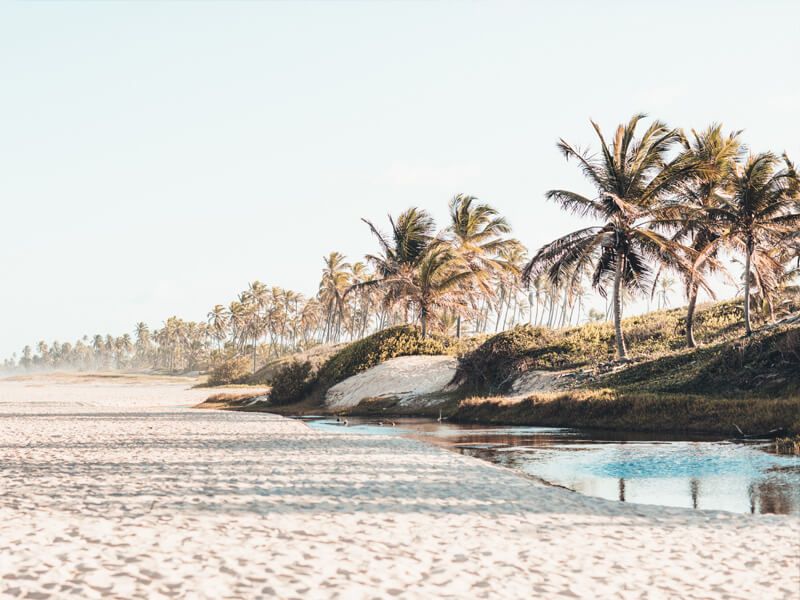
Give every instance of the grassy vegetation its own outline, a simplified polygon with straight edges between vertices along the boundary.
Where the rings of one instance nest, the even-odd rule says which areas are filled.
[[[649,431],[657,430],[711,432],[735,435],[738,427],[748,433],[758,433],[780,428],[800,432],[800,325],[767,326],[750,338],[739,338],[740,330],[730,322],[732,304],[724,303],[707,308],[704,313],[706,340],[718,340],[704,347],[670,351],[676,337],[668,321],[674,311],[649,315],[647,320],[658,325],[650,337],[643,337],[645,356],[657,355],[606,374],[598,374],[581,383],[581,388],[552,393],[532,395],[524,399],[489,397],[467,399],[460,404],[451,417],[457,420],[512,424],[606,428]],[[507,332],[501,344],[493,338],[476,351],[476,356],[487,357],[483,369],[501,368],[494,382],[515,370],[552,366],[540,360],[545,344],[521,349],[511,344],[525,338],[518,332]],[[588,345],[579,350],[566,350],[563,366],[585,365],[580,356],[592,354],[592,346]],[[468,364],[472,375],[480,372],[473,356]],[[562,338],[575,339],[575,331],[561,333]],[[552,347],[552,337],[546,343]]]
[[[601,323],[561,330],[554,330],[540,327],[520,326],[491,337],[473,351],[462,357],[458,377],[459,382],[468,393],[489,395],[506,393],[515,377],[528,370],[562,370],[605,363],[615,359],[614,328],[610,323]],[[635,360],[659,357],[681,351],[685,346],[685,307],[631,317],[622,322],[627,335],[629,356]],[[711,343],[734,338],[743,334],[741,303],[730,301],[700,307],[696,316],[695,335],[699,343]]]
[[[800,456],[800,435],[794,435],[796,436],[776,439],[773,443],[772,449],[776,454],[796,455]]]
[[[596,428],[638,431],[705,432],[736,436],[738,427],[747,432],[764,432],[779,428],[800,431],[800,397],[768,398],[739,397],[733,399],[684,394],[645,393],[631,394],[609,389],[576,390],[547,394],[536,394],[522,400],[503,398],[476,398],[463,400],[450,418],[455,421],[506,424]]]
[[[715,397],[745,395],[755,395],[769,397],[786,394],[800,396],[800,326],[779,326],[757,333],[752,337],[717,343],[690,351],[683,351],[637,364],[601,378],[598,385],[629,393],[654,392],[702,394]]]
[[[281,362],[271,373],[272,390],[270,408],[293,412],[320,411],[328,387],[393,357],[418,354],[447,354],[459,356],[458,390],[434,408],[456,420],[494,423],[606,428],[652,431],[711,432],[734,435],[737,426],[749,434],[779,428],[800,432],[800,324],[767,326],[749,338],[742,338],[741,307],[737,302],[724,302],[699,308],[696,318],[696,337],[705,344],[693,350],[685,350],[684,309],[668,310],[630,318],[625,322],[632,364],[614,363],[613,328],[608,324],[592,324],[560,331],[528,326],[518,327],[483,340],[463,341],[445,337],[422,338],[418,329],[409,326],[395,327],[348,345],[342,345],[309,361],[305,356]],[[527,370],[573,370],[572,389],[515,399],[504,397],[515,378]],[[362,402],[352,413],[371,415],[423,414],[417,410],[383,399]]]

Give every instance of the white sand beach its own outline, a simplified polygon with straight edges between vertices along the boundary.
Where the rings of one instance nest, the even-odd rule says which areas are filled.
[[[0,596],[42,598],[422,598],[800,598],[800,521],[796,517],[739,515],[632,505],[599,500],[539,484],[499,467],[410,440],[378,436],[321,434],[296,421],[264,414],[191,410],[189,406],[206,398],[209,390],[189,390],[185,382],[48,379],[0,383]]]

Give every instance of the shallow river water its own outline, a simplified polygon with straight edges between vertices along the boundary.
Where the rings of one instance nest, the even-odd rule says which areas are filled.
[[[532,427],[490,427],[465,424],[438,423],[434,420],[400,419],[383,423],[376,420],[349,418],[347,427],[334,419],[304,418],[311,428],[333,432],[361,433],[371,435],[398,435],[415,438],[518,470],[528,475],[587,495],[629,502],[738,512],[800,514],[800,457],[779,456],[765,452],[763,443],[738,443],[711,437],[678,438],[656,434],[640,434]]]

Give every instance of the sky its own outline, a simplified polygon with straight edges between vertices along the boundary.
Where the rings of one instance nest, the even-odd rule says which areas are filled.
[[[752,150],[786,151],[800,161],[799,2],[426,2],[420,1],[80,2],[0,2],[0,357],[41,340],[73,341],[84,334],[131,332],[137,320],[158,327],[170,314],[201,321],[215,303],[227,304],[253,280],[314,294],[325,254],[336,249],[356,261],[376,248],[362,217],[380,224],[411,205],[426,208],[443,224],[450,196],[466,192],[494,205],[510,220],[516,236],[532,249],[583,224],[544,199],[544,191],[556,187],[592,194],[591,187],[555,149],[560,136],[580,146],[594,145],[591,117],[608,133],[639,111],[688,130],[721,121],[727,129],[741,129]]]

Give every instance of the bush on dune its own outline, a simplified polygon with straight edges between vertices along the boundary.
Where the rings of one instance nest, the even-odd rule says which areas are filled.
[[[212,386],[217,386],[241,383],[247,378],[250,373],[250,361],[245,357],[235,357],[225,361],[212,370],[208,377],[207,385]]]
[[[270,402],[275,405],[288,404],[301,400],[310,390],[314,382],[314,375],[312,371],[312,364],[308,361],[300,361],[294,360],[281,368],[272,379],[272,386],[270,392]]]

